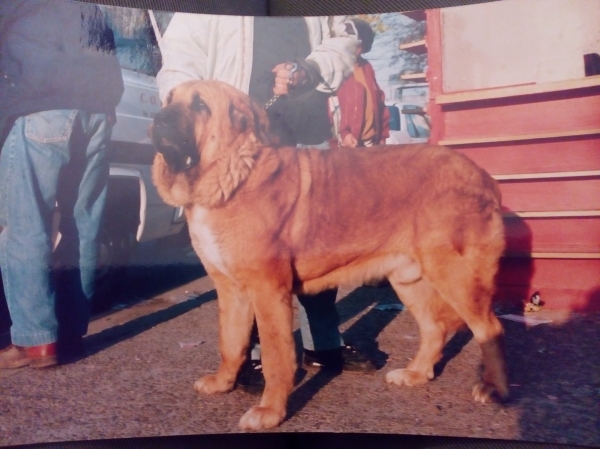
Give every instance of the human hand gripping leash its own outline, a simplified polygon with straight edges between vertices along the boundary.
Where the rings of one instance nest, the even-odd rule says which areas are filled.
[[[288,85],[292,86],[293,79],[293,75],[298,69],[298,64],[296,63],[291,63],[289,76],[288,77]],[[274,102],[282,95],[276,94],[264,105],[264,109],[267,110],[268,108],[274,104]]]

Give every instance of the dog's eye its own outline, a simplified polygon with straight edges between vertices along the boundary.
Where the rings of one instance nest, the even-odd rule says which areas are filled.
[[[208,111],[209,113],[209,109],[207,105],[202,100],[198,94],[196,92],[193,97],[191,105],[191,109],[196,112],[204,112]]]

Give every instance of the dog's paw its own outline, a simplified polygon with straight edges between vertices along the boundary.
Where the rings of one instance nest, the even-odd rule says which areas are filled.
[[[223,393],[231,391],[233,388],[234,383],[232,382],[223,381],[215,374],[203,376],[194,383],[194,390],[198,392],[198,393],[209,394]]]
[[[427,375],[423,373],[418,372],[407,369],[399,369],[388,372],[386,376],[386,382],[390,384],[394,384],[400,386],[404,385],[409,386],[415,386],[425,384],[429,379]]]
[[[487,403],[502,402],[508,398],[508,391],[502,393],[493,385],[482,381],[475,384],[472,391],[472,395],[475,401],[482,403]]]
[[[269,407],[257,406],[253,406],[241,417],[239,424],[240,429],[245,430],[259,430],[273,428],[279,425],[283,420],[285,416],[285,410],[279,411]]]

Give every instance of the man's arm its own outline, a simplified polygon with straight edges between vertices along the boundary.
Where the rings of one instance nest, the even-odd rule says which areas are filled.
[[[164,104],[166,97],[173,87],[186,81],[203,79],[207,77],[208,56],[207,52],[209,28],[209,17],[197,14],[175,13],[163,37],[161,46],[163,63],[162,67],[157,76],[157,82],[161,100]]]
[[[321,28],[322,38],[321,42],[314,46],[312,52],[306,59],[306,63],[310,65],[318,71],[322,82],[318,88],[323,91],[327,92],[336,91],[344,79],[348,77],[353,71],[356,59],[356,53],[359,43],[358,38],[355,34],[355,28],[345,25],[348,20],[346,16],[333,16],[329,17],[307,18],[307,21],[318,21]]]
[[[358,45],[357,36],[351,34],[353,30],[345,26],[346,16],[336,16],[334,17],[312,17],[306,18],[308,24],[312,42],[319,41],[305,61],[296,61],[300,66],[290,81],[290,63],[279,64],[273,71],[276,75],[274,93],[280,95],[287,94],[289,86],[297,86],[309,83],[315,86],[319,85],[319,90],[330,92],[336,91],[344,79],[352,73],[356,58],[356,52]]]

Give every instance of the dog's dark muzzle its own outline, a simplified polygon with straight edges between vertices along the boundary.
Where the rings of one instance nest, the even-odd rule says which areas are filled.
[[[162,154],[166,162],[174,173],[181,172],[195,166],[199,160],[199,153],[195,143],[194,130],[193,125],[187,116],[177,108],[168,105],[167,107],[158,112],[154,119],[151,129],[151,137],[154,145],[158,152]]]

